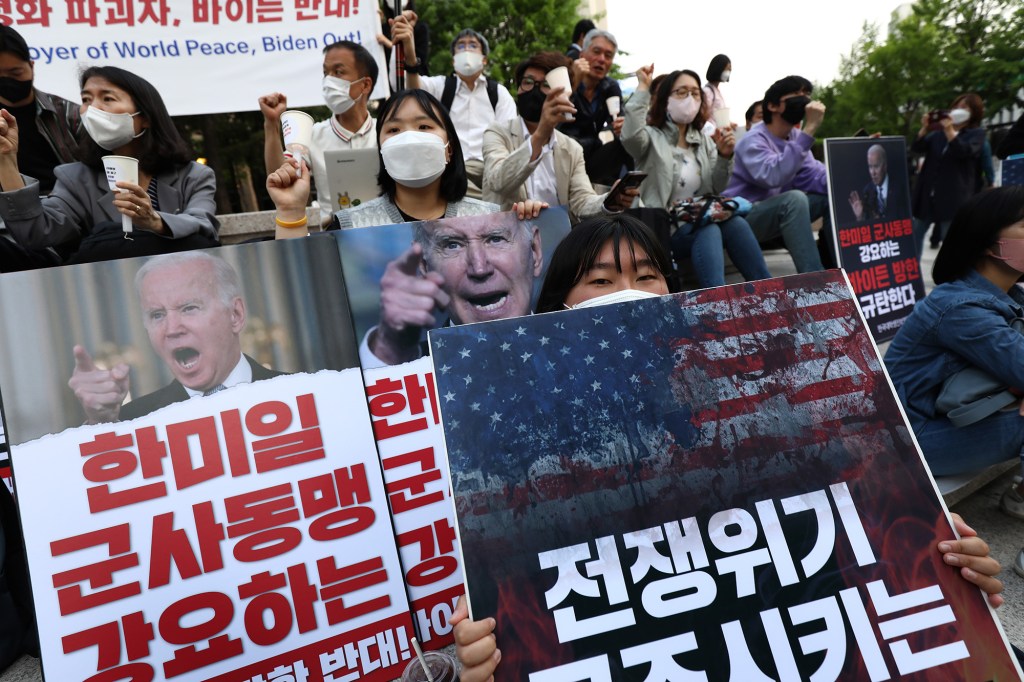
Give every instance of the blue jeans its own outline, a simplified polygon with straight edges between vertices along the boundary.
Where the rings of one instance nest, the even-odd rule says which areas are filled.
[[[1024,445],[1024,419],[1015,407],[1008,410],[998,412],[976,423],[963,427],[955,427],[948,419],[941,417],[929,421],[915,434],[933,474],[937,476],[954,475],[978,470],[1020,455],[1024,464],[1022,449]]]
[[[823,221],[819,236],[819,255],[824,267],[833,268],[837,266],[830,212],[829,198],[827,194],[807,193],[809,209],[809,216],[812,223],[820,217]]]
[[[807,195],[798,190],[791,190],[755,203],[746,218],[757,240],[762,243],[781,236],[799,273],[823,270],[811,225],[809,201]]]
[[[743,217],[735,216],[725,221],[711,224],[695,229],[692,224],[684,224],[671,238],[674,259],[690,257],[701,288],[725,285],[723,247],[746,281],[771,278],[760,247],[749,225]]]
[[[919,261],[922,257],[927,231],[933,221],[926,219],[920,219],[914,216],[913,221],[913,232],[915,239],[915,245],[917,249],[917,254]],[[938,234],[944,239],[952,221],[936,221],[934,230],[938,230]]]

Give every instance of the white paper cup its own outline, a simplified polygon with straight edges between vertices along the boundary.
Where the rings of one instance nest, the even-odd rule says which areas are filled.
[[[139,164],[138,160],[131,157],[111,155],[102,157],[106,176],[110,190],[114,192],[124,191],[116,186],[117,182],[123,181],[138,184],[139,180],[138,172]],[[131,218],[126,215],[122,215],[122,228],[125,233],[131,233],[133,228]]]
[[[621,108],[621,98],[618,96],[611,96],[606,99],[606,106],[613,119],[619,115]]]
[[[730,112],[730,108],[724,107],[713,111],[713,119],[717,128],[725,129],[731,127]]]
[[[309,151],[311,143],[312,131],[314,122],[312,117],[304,112],[292,110],[281,113],[281,123],[285,149],[295,156],[300,156],[309,165],[311,159]],[[301,166],[299,172],[301,176]]]
[[[552,90],[559,88],[564,88],[564,96],[566,100],[570,100],[572,92],[570,76],[567,67],[561,66],[550,71],[546,74],[545,79]],[[565,112],[564,117],[568,120],[572,120],[574,116]]]

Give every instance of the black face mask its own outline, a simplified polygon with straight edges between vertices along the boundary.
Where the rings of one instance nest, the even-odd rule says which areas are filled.
[[[531,123],[539,122],[546,95],[542,92],[537,85],[532,90],[517,94],[517,109],[524,120]]]
[[[33,85],[33,80],[22,81],[7,77],[0,77],[0,98],[13,103],[19,102],[27,98],[32,91]]]
[[[795,125],[799,124],[804,118],[806,106],[811,102],[810,98],[806,96],[799,96],[790,98],[785,101],[785,108],[780,117],[788,123]]]

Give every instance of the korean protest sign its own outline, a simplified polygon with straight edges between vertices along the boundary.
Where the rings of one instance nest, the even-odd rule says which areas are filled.
[[[925,296],[924,281],[921,273],[914,240],[909,186],[907,176],[905,140],[901,137],[861,138],[825,139],[825,161],[828,169],[829,191],[838,262],[847,272],[862,312],[876,341],[881,342],[893,338],[915,304]]]
[[[380,26],[375,3],[361,0],[191,0],[176,2],[163,0],[27,0],[0,4],[0,23],[13,26],[26,38],[35,65],[37,86],[72,101],[79,101],[78,73],[85,66],[115,64],[147,79],[159,89],[170,113],[174,116],[256,110],[259,96],[277,90],[286,95],[291,108],[323,104],[320,78],[323,48],[344,39],[363,45],[374,57],[382,74],[386,74],[383,50],[377,41]],[[380,77],[372,98],[386,97],[389,93],[385,78]]]
[[[440,273],[453,303],[438,315],[437,325],[471,321],[474,315],[482,319],[528,315],[553,249],[570,229],[564,208],[545,209],[536,220],[519,222],[512,212],[339,231],[337,235],[357,335],[361,340],[360,356],[370,411],[417,631],[425,647],[434,649],[453,643],[452,628],[448,621],[458,597],[464,592],[460,550],[457,543],[447,458],[440,426],[434,370],[424,339],[416,335],[409,340],[409,352],[398,354],[411,360],[390,366],[373,353],[375,338],[390,313],[381,300],[392,300],[397,289],[406,289],[406,280],[395,276],[403,265],[412,279],[424,278],[427,272]]]
[[[7,331],[8,352],[0,359],[0,385],[11,436],[15,490],[26,541],[45,677],[62,680],[319,680],[394,680],[411,655],[412,624],[360,373],[337,252],[328,236],[7,274],[0,289],[0,307],[6,320],[18,320],[19,332]],[[131,389],[124,403],[89,399],[89,376]]]
[[[639,301],[432,331],[429,337],[437,374],[442,420],[451,469],[472,617],[495,617],[502,656],[495,679],[545,682],[674,679],[743,680],[1015,680],[1020,673],[985,597],[942,560],[935,543],[954,537],[949,518],[909,429],[842,272],[832,271],[747,283]]]

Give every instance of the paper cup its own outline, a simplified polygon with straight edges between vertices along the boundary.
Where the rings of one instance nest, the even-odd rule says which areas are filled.
[[[571,99],[572,90],[570,77],[567,67],[561,66],[548,72],[545,77],[551,89],[564,88],[564,95],[567,100]],[[572,120],[574,116],[565,112],[564,117],[568,120]]]
[[[290,110],[281,113],[281,120],[285,149],[294,156],[300,156],[309,166],[311,159],[309,151],[311,142],[314,121],[310,115],[300,111]],[[298,172],[301,174],[301,167]]]
[[[435,682],[458,682],[458,663],[451,655],[438,651],[424,653],[424,660]],[[400,682],[427,682],[428,678],[419,659],[414,656],[403,673]]]
[[[717,128],[725,129],[731,127],[730,112],[730,108],[724,107],[713,111],[713,119]]]
[[[138,184],[139,180],[138,171],[139,163],[137,159],[124,156],[111,155],[102,157],[106,176],[110,190],[114,192],[123,191],[116,186],[116,182],[124,181]],[[122,228],[125,233],[131,233],[133,228],[131,218],[126,215],[122,215]]]
[[[620,112],[621,98],[618,96],[611,96],[606,99],[606,106],[613,119],[618,116]]]

